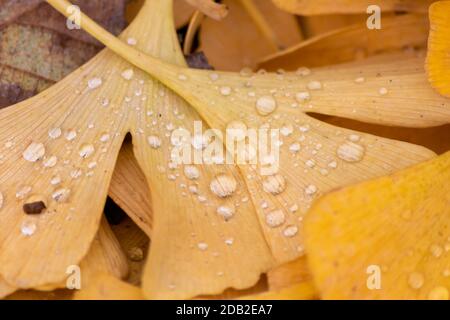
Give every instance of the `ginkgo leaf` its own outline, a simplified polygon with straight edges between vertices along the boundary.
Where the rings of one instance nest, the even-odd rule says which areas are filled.
[[[302,33],[306,39],[314,37],[320,34],[324,34],[336,29],[340,29],[346,27],[357,24],[362,24],[366,25],[366,22],[368,17],[365,13],[363,14],[328,14],[324,15],[304,16],[299,17],[302,28]],[[389,17],[392,13],[384,13],[383,18]]]
[[[280,69],[289,70],[295,70],[302,66],[315,67],[352,61],[377,54],[393,51],[403,50],[405,47],[418,48],[422,48],[426,47],[428,36],[428,18],[424,15],[415,15],[411,14],[383,19],[383,27],[379,30],[369,30],[365,24],[359,24],[334,30],[332,31],[307,40],[287,49],[266,57],[259,63],[259,67],[268,70],[276,70]]]
[[[99,274],[107,273],[119,279],[125,277],[128,273],[128,267],[127,260],[117,240],[105,219],[103,218],[98,232],[86,256],[79,265],[79,277],[81,287],[92,286]],[[0,297],[4,297],[16,291],[16,288],[9,286],[4,282],[0,282]],[[50,291],[59,288],[66,288],[67,286],[65,281],[52,286],[40,287],[39,290],[46,291]],[[24,299],[28,294],[32,299],[34,292],[32,291],[23,291],[17,295]],[[74,269],[68,267],[66,275],[70,275],[74,272],[78,272]]]
[[[276,5],[282,9],[296,14],[303,15],[333,14],[338,13],[365,13],[368,7],[372,5],[378,6],[382,12],[391,11],[422,12],[426,12],[430,4],[437,0],[380,0],[375,3],[369,0],[272,0]]]
[[[307,216],[305,227],[306,244],[309,267],[323,299],[449,299],[450,281],[449,229],[450,221],[450,151],[442,156],[391,175],[342,189],[331,193],[318,200]]]
[[[144,297],[140,288],[129,284],[107,273],[99,273],[88,286],[76,292],[73,298],[75,300],[143,300]]]
[[[450,1],[440,1],[435,3],[431,6],[429,11],[430,27],[430,34],[428,44],[427,63],[426,63],[429,81],[434,88],[440,93],[448,97],[450,96],[450,77],[449,73],[450,67]]]
[[[342,115],[355,119],[392,125],[426,126],[446,123],[450,118],[449,101],[438,95],[427,86],[421,58],[402,62],[364,65],[360,64],[313,70],[302,69],[297,73],[252,75],[187,69],[166,63],[128,47],[94,23],[88,17],[83,16],[85,29],[117,53],[155,77],[179,94],[195,108],[210,126],[224,132],[228,124],[239,119],[239,126],[254,129],[262,127],[280,129],[282,137],[278,175],[261,176],[261,162],[254,166],[240,165],[268,243],[278,263],[293,260],[303,253],[303,241],[299,226],[312,201],[318,196],[335,188],[387,174],[428,159],[434,156],[433,152],[421,147],[334,127],[309,117],[306,112]],[[68,1],[50,0],[52,4],[63,14]],[[263,164],[277,164],[272,158],[264,158]]]
[[[131,143],[125,143],[120,152],[112,178],[109,191],[109,195],[114,201],[118,205],[123,209],[144,232],[150,237],[153,226],[153,216],[149,188],[145,176],[135,158],[133,152]]]
[[[294,284],[285,288],[276,290],[272,290],[265,292],[257,294],[244,296],[239,299],[250,300],[313,300],[317,298],[316,290],[311,282],[303,282],[298,284]]]
[[[277,51],[282,47],[287,47],[300,42],[302,38],[299,26],[294,16],[280,10],[269,1],[259,1],[225,0],[224,2],[229,8],[229,13],[226,18],[221,21],[216,21],[209,19],[204,20],[199,30],[199,50],[205,53],[210,63],[218,70],[225,70],[238,71],[245,67],[254,67],[259,59],[269,54]],[[245,32],[238,32],[238,30],[245,30]]]
[[[281,290],[291,286],[294,284],[299,284],[305,282],[309,282],[313,279],[307,265],[305,256],[304,256],[285,264],[284,264],[271,270],[267,273],[267,278],[269,289],[270,291]]]

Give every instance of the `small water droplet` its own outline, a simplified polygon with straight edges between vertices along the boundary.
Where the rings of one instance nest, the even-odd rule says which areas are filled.
[[[80,157],[85,159],[90,157],[95,151],[95,149],[93,145],[91,144],[83,144],[80,148],[79,153]]]
[[[230,95],[231,93],[231,88],[227,86],[223,86],[225,87],[220,87],[220,91],[221,95],[226,96]]]
[[[35,232],[37,228],[36,224],[34,221],[30,220],[26,220],[22,222],[21,227],[21,233],[25,236],[32,236]]]
[[[298,232],[298,227],[294,225],[289,225],[291,226],[287,226],[283,231],[283,235],[286,237],[294,237]]]
[[[211,73],[210,72],[209,77],[212,81],[217,81],[219,78],[219,74],[215,73]]]
[[[178,79],[182,81],[186,81],[187,80],[187,76],[183,74],[179,74],[178,77]]]
[[[23,185],[19,187],[16,192],[16,198],[20,199],[24,199],[31,191],[32,189],[32,187],[27,185]]]
[[[75,139],[77,135],[77,132],[74,130],[70,130],[66,132],[65,135],[66,140],[71,141]]]
[[[412,289],[419,289],[423,286],[424,282],[424,277],[421,273],[417,272],[414,272],[410,274],[408,278],[408,283]]]
[[[294,143],[290,145],[289,150],[294,153],[296,153],[300,151],[301,147],[299,143]]]
[[[302,103],[310,99],[310,93],[306,91],[302,91],[304,92],[298,92],[296,95],[296,100],[301,103]]]
[[[275,195],[282,193],[285,189],[286,187],[286,183],[285,178],[281,175],[277,174],[267,177],[263,182],[263,188],[265,192]]]
[[[310,81],[307,85],[308,89],[311,90],[320,90],[322,87],[322,85],[320,81]]]
[[[363,77],[358,77],[354,79],[355,83],[363,83],[365,80],[365,78]]]
[[[128,45],[133,46],[135,46],[137,44],[137,40],[135,38],[131,37],[130,36],[127,40]]]
[[[55,166],[57,162],[57,160],[58,160],[56,156],[52,156],[48,158],[43,161],[44,168],[45,167],[50,168]]]
[[[235,213],[235,207],[232,205],[222,205],[224,206],[219,206],[216,211],[219,216],[223,217],[225,221],[227,221],[233,217]]]
[[[379,94],[382,95],[386,95],[388,92],[387,88],[383,87],[379,89]]]
[[[194,180],[199,178],[200,177],[200,173],[199,169],[195,166],[191,165],[186,165],[184,168],[184,173],[187,178],[191,180]]]
[[[161,145],[161,141],[159,137],[152,135],[147,138],[147,140],[150,146],[154,149],[158,149]]]
[[[363,157],[365,152],[365,148],[362,146],[353,142],[345,142],[345,143],[339,146],[337,150],[337,156],[341,159],[348,162],[356,162],[361,161]]]
[[[285,216],[284,212],[280,209],[278,209],[268,213],[266,216],[266,223],[269,227],[274,228],[281,226],[285,221]]]
[[[88,81],[88,87],[91,89],[95,89],[101,86],[102,84],[102,79],[100,78],[93,78],[89,80]]]
[[[101,135],[99,140],[104,143],[105,142],[109,141],[110,137],[111,136],[107,133],[105,133]]]
[[[225,244],[227,244],[229,246],[233,245],[234,241],[234,238],[229,238],[225,239]]]
[[[317,191],[317,187],[314,185],[308,185],[305,189],[305,194],[308,195],[312,195],[316,193]]]
[[[60,128],[53,128],[48,131],[49,138],[50,137],[52,139],[56,139],[60,137],[62,133],[62,132]]]
[[[133,78],[134,74],[134,73],[133,69],[127,69],[123,71],[121,75],[125,80],[131,80]]]
[[[309,68],[305,67],[301,67],[296,70],[296,74],[300,76],[307,76],[311,74],[311,70]]]
[[[197,244],[198,248],[202,251],[206,251],[208,248],[208,244],[204,242],[201,242]]]
[[[70,189],[64,188],[59,188],[52,193],[52,198],[56,201],[61,203],[67,201],[70,195]]]

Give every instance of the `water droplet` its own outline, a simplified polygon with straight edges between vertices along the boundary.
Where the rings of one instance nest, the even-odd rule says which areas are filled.
[[[70,189],[64,188],[59,188],[52,193],[52,198],[56,201],[61,203],[67,201],[70,195]]]
[[[184,173],[187,178],[191,180],[194,180],[199,178],[200,176],[200,172],[198,168],[192,165],[186,165],[184,168]]]
[[[22,222],[21,227],[21,233],[25,236],[32,236],[35,232],[37,228],[37,227],[34,221],[30,220],[26,220]]]
[[[0,192],[0,210],[3,206],[4,202],[4,197],[2,192]]]
[[[320,90],[322,87],[322,85],[320,81],[310,81],[307,85],[308,89],[311,90]]]
[[[159,137],[155,136],[149,136],[147,139],[148,142],[150,146],[154,149],[158,149],[161,145],[161,141]]]
[[[222,205],[224,206],[219,206],[216,211],[218,215],[223,217],[225,221],[227,221],[233,217],[235,213],[235,207],[232,205]]]
[[[123,71],[121,75],[125,80],[131,80],[133,78],[134,74],[134,73],[133,69],[127,69]]]
[[[27,161],[31,162],[35,162],[41,159],[45,154],[45,148],[43,144],[41,143],[32,142],[25,150],[23,153],[23,158]]]
[[[77,132],[74,130],[70,130],[66,132],[65,135],[66,140],[71,141],[75,139],[77,135]]]
[[[230,196],[234,193],[237,187],[237,183],[234,177],[229,175],[223,174],[219,174],[211,181],[210,186],[210,190],[217,196],[222,198]]]
[[[226,96],[230,95],[231,93],[231,88],[227,86],[223,86],[225,87],[221,87],[220,90],[221,95]]]
[[[301,67],[296,70],[296,74],[300,76],[307,76],[311,74],[311,70],[309,68],[305,67]]]
[[[104,143],[105,142],[109,141],[110,137],[111,136],[107,133],[105,133],[101,135],[99,140]]]
[[[294,129],[292,125],[288,124],[290,125],[286,125],[281,128],[280,131],[281,134],[286,137],[291,135],[292,134]]]
[[[337,163],[336,161],[332,161],[328,163],[328,167],[332,168],[333,169],[337,168]]]
[[[183,74],[179,74],[178,77],[178,79],[182,81],[186,81],[187,80],[187,76]]]
[[[204,251],[208,249],[208,244],[203,242],[201,242],[197,244],[198,248],[202,251]]]
[[[310,99],[310,93],[306,91],[302,92],[298,92],[296,95],[296,100],[301,103],[302,103]]]
[[[354,79],[355,83],[363,83],[365,80],[365,78],[363,77],[358,77]]]
[[[265,116],[270,114],[270,113],[274,112],[277,106],[276,100],[271,96],[261,96],[256,102],[256,106],[257,112],[261,115]]]
[[[269,227],[274,228],[281,226],[285,221],[285,215],[283,211],[279,209],[269,212],[266,216],[266,223]]]
[[[309,159],[305,162],[306,166],[308,166],[309,168],[313,168],[315,165],[315,161],[313,159]]]
[[[449,300],[449,292],[447,288],[442,286],[439,286],[434,288],[429,292],[428,299],[431,300]]]
[[[137,44],[137,40],[135,38],[131,37],[130,36],[127,40],[128,45],[133,46],[135,46]]]
[[[362,146],[353,142],[345,142],[345,143],[339,146],[337,150],[337,156],[341,159],[348,162],[356,162],[360,161],[363,157],[365,152],[365,148]]]
[[[233,245],[234,241],[234,238],[229,238],[225,239],[225,244],[227,244],[229,246]]]
[[[299,143],[294,143],[290,145],[289,150],[294,153],[296,153],[300,151],[301,147]]]
[[[88,81],[88,87],[91,89],[95,89],[102,85],[102,79],[100,78],[93,78],[89,80]]]
[[[305,189],[305,194],[308,195],[312,195],[316,193],[317,191],[317,187],[314,185],[308,185]]]
[[[439,258],[442,254],[444,250],[443,249],[441,246],[434,244],[435,245],[431,245],[430,250],[431,253],[434,257]]]
[[[417,272],[414,272],[410,274],[408,278],[408,283],[412,289],[419,289],[423,286],[424,282],[424,277],[421,273]]]
[[[379,89],[379,94],[382,95],[386,95],[388,92],[387,88],[383,87]]]
[[[55,166],[57,162],[57,160],[58,160],[56,156],[52,156],[50,157],[46,159],[45,159],[43,163],[44,167],[50,168]]]
[[[91,144],[83,144],[80,148],[79,153],[80,157],[85,159],[90,157],[95,151],[95,149],[93,145]]]
[[[60,137],[62,133],[62,132],[60,128],[53,128],[48,131],[49,138],[50,137],[52,139],[56,139]]]
[[[56,185],[60,183],[61,181],[61,180],[60,176],[54,176],[50,181],[50,182],[52,185]]]
[[[30,193],[32,189],[32,187],[27,185],[23,185],[18,188],[16,192],[16,198],[20,199],[24,199],[26,196],[26,195]]]
[[[217,81],[219,78],[219,74],[215,73],[211,73],[210,72],[209,77],[212,81]]]
[[[286,186],[286,182],[284,177],[278,174],[267,177],[263,182],[263,188],[265,192],[275,195],[282,193],[285,190]]]
[[[287,226],[283,231],[283,235],[286,237],[294,237],[298,232],[298,227],[294,225],[289,225],[291,226]]]

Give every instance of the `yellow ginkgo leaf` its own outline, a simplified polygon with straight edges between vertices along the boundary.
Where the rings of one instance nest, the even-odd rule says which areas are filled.
[[[430,27],[430,34],[428,44],[428,52],[426,65],[430,83],[440,93],[446,96],[450,96],[450,1],[440,1],[435,3],[431,6],[429,11]]]
[[[282,48],[294,45],[302,40],[300,28],[294,16],[275,7],[270,1],[246,0],[225,0],[224,2],[229,8],[229,13],[226,18],[221,21],[216,21],[209,19],[204,19],[199,32],[199,50],[204,52],[212,66],[219,70],[238,71],[245,67],[254,68],[259,59]],[[241,33],[237,30],[246,30]]]
[[[317,299],[317,292],[312,282],[303,282],[298,284],[294,284],[282,289],[272,290],[265,292],[257,294],[244,296],[239,299],[250,300],[310,300]]]
[[[296,14],[303,15],[335,14],[338,13],[365,13],[369,6],[374,5],[379,6],[382,12],[391,11],[421,12],[423,13],[427,12],[429,5],[437,0],[380,0],[375,2],[368,0],[272,0],[276,5],[282,9]]]
[[[194,107],[211,127],[223,132],[231,125],[246,129],[271,128],[280,130],[281,143],[279,163],[271,157],[264,158],[256,165],[240,165],[268,244],[277,262],[282,263],[295,259],[303,253],[303,237],[299,227],[307,210],[316,197],[338,187],[375,177],[379,177],[433,157],[433,153],[421,147],[334,127],[309,117],[306,113],[311,112],[344,116],[363,121],[394,125],[423,127],[450,122],[449,100],[438,95],[428,86],[423,68],[423,59],[417,58],[400,62],[349,65],[316,70],[302,69],[295,73],[265,74],[231,73],[189,69],[166,63],[127,46],[83,15],[83,27],[114,51],[159,80],[180,95]],[[60,0],[48,0],[63,14],[69,2]],[[278,172],[273,175],[262,174],[260,169],[268,164],[274,165]]]
[[[80,290],[76,292],[73,298],[75,300],[143,300],[144,297],[140,288],[122,281],[108,273],[99,273],[92,282],[89,282],[88,286],[84,287]]]
[[[395,174],[342,189],[327,195],[317,201],[306,218],[305,227],[306,246],[309,266],[322,298],[333,299],[449,299],[450,284],[450,151],[440,157],[404,170]]]
[[[424,15],[417,15],[411,14],[409,15],[395,16],[383,19],[383,27],[379,30],[372,30],[368,29],[365,23],[358,24],[334,30],[329,32],[307,40],[277,53],[266,57],[259,63],[259,67],[267,70],[271,70],[275,71],[279,69],[294,70],[302,66],[315,67],[341,63],[356,60],[360,60],[368,56],[387,52],[404,50],[405,47],[416,48],[425,48],[428,37],[428,18]]]

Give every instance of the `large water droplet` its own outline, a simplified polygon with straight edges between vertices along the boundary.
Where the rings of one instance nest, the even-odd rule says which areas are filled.
[[[32,142],[25,150],[23,153],[23,158],[26,160],[30,162],[35,162],[41,159],[45,154],[45,148],[43,144],[42,143]]]

